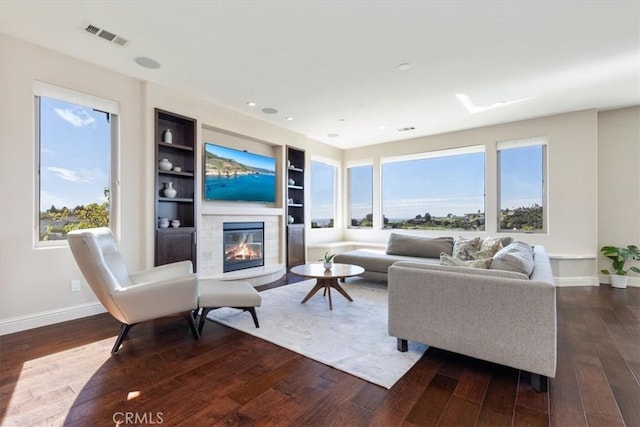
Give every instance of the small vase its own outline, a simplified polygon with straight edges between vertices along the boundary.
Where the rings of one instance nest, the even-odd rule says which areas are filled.
[[[163,142],[166,143],[171,144],[172,142],[172,133],[170,129],[166,129],[163,134]]]
[[[176,189],[173,188],[173,183],[171,182],[167,182],[169,183],[165,183],[165,187],[163,191],[165,197],[170,198],[175,198],[177,193]]]
[[[291,178],[289,178],[288,181],[288,185],[295,185],[295,181]]]
[[[160,170],[166,171],[170,171],[171,170],[173,166],[171,162],[167,159],[161,159],[158,164]]]
[[[327,270],[331,270],[333,263],[334,262],[324,262],[323,265],[326,271]]]
[[[288,224],[293,224],[295,221],[294,217],[291,215],[289,215],[287,219]]]
[[[169,222],[168,218],[164,217],[162,217],[158,219],[158,227],[161,228],[165,228],[169,227]]]

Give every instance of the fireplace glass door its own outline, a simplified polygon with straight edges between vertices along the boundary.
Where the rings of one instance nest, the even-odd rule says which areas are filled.
[[[224,258],[223,271],[225,272],[260,266],[264,266],[263,241],[263,223],[224,223]]]

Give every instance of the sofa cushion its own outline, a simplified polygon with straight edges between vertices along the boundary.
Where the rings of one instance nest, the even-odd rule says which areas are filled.
[[[428,258],[439,258],[441,252],[452,254],[453,248],[453,237],[442,237],[430,238],[392,233],[389,238],[386,253],[392,255],[410,256]]]
[[[474,255],[478,252],[480,245],[480,237],[477,237],[469,239],[460,236],[455,239],[453,247],[452,256],[460,260],[466,261],[474,259]]]
[[[387,255],[383,250],[365,249],[360,249],[337,254],[333,261],[336,263],[343,263],[357,265],[362,267],[368,272],[382,273],[387,274],[389,266],[398,261],[418,261],[428,263],[439,263],[439,257],[431,258],[416,257],[396,255]]]
[[[530,276],[534,268],[534,260],[533,251],[530,245],[524,242],[516,241],[506,246],[495,254],[491,263],[490,269],[502,270],[519,272]]]
[[[470,260],[464,261],[449,255],[445,253],[441,253],[440,257],[440,261],[441,265],[456,266],[476,268],[488,269],[492,261],[491,257],[480,259]]]

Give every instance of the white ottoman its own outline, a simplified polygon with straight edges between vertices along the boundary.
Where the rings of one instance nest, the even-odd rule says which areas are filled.
[[[257,329],[259,325],[255,308],[261,306],[261,296],[252,285],[246,282],[238,281],[223,281],[215,279],[199,279],[198,284],[199,305],[202,309],[199,320],[198,331],[202,331],[207,314],[213,309],[224,307],[230,307],[244,310],[250,312]]]

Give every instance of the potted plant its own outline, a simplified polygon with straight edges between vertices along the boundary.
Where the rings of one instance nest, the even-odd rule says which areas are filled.
[[[329,270],[331,269],[333,264],[333,260],[336,255],[329,252],[325,252],[325,253],[322,260],[323,260],[324,269]]]
[[[601,273],[610,275],[611,286],[617,288],[626,288],[629,276],[628,275],[628,271],[630,270],[636,273],[640,273],[640,269],[634,266],[631,267],[625,270],[625,262],[633,260],[640,260],[640,249],[635,245],[629,245],[626,247],[604,246],[599,251],[606,257],[612,261],[613,272],[606,269],[601,270]]]

